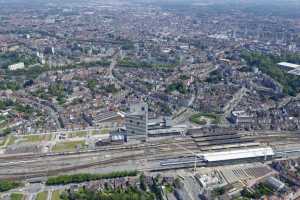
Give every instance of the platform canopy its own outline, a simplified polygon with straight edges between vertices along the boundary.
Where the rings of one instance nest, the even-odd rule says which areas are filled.
[[[217,152],[212,152],[201,154],[203,155],[205,160],[209,162],[214,162],[223,161],[234,160],[252,158],[269,156],[273,156],[274,154],[274,152],[272,148],[270,147],[263,147],[261,148],[242,149],[236,150],[227,151]]]

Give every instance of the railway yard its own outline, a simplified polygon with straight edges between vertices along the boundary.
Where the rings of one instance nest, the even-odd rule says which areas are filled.
[[[172,136],[156,138],[150,138],[146,142],[130,141],[127,143],[102,146],[94,149],[85,149],[72,151],[60,152],[21,153],[13,154],[0,154],[0,179],[17,179],[21,180],[25,179],[40,178],[64,173],[93,172],[102,173],[122,169],[130,170],[135,169],[142,171],[155,171],[170,170],[195,167],[195,162],[197,167],[214,166],[219,166],[226,165],[228,161],[237,161],[237,163],[262,161],[260,162],[268,162],[274,159],[285,159],[299,156],[300,146],[298,142],[300,137],[300,133],[287,133],[283,134],[278,132],[267,133],[263,135],[259,134],[240,132],[219,128],[221,129],[190,129],[184,136]]]
[[[0,200],[207,200],[238,200],[265,199],[300,200],[300,14],[300,0],[279,1],[261,0],[236,1],[230,0],[89,0],[85,1],[49,0],[14,0],[8,1],[0,0]]]

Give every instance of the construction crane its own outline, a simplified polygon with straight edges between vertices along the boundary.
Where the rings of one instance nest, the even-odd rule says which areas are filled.
[[[194,175],[196,174],[197,168],[197,158],[203,159],[203,156],[196,153],[191,150],[186,148],[181,145],[175,143],[171,143],[174,145],[192,154],[195,156],[194,167]]]

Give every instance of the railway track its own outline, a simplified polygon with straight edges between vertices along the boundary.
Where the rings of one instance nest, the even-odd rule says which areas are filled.
[[[23,173],[25,172],[20,173],[6,174],[8,173],[2,174],[0,172],[0,179],[19,180],[33,178],[56,175],[60,173],[72,171],[77,170],[84,169],[96,166],[101,165],[102,167],[109,166],[112,164],[117,163],[124,162],[129,160],[143,158],[141,157],[145,155],[143,154],[139,154],[137,155],[131,155],[119,157],[114,158],[100,161],[73,166],[60,168],[56,169],[47,169],[33,172]]]
[[[95,153],[100,152],[108,152],[112,153],[115,151],[140,150],[139,149],[151,148],[151,147],[155,148],[174,143],[181,144],[186,144],[192,141],[192,139],[190,138],[186,138],[183,140],[173,140],[173,142],[154,143],[148,144],[138,144],[127,146],[129,145],[120,145],[107,147],[99,148],[94,150],[90,150],[75,152],[53,153],[23,154],[4,155],[0,155],[0,161],[17,160],[25,160],[37,158],[54,157],[65,156],[78,155]],[[288,139],[300,139],[300,134],[296,134],[289,133],[282,135],[278,134],[260,135],[247,135],[247,136],[243,138],[246,138],[258,140],[266,140],[274,138],[279,139],[277,138]]]
[[[108,152],[112,153],[115,151],[137,150],[153,147],[158,147],[162,145],[160,144],[149,144],[147,145],[140,145],[124,146],[118,145],[118,147],[107,147],[99,148],[94,150],[90,150],[74,152],[53,153],[49,153],[29,154],[18,154],[10,155],[0,156],[0,161],[5,160],[3,161],[12,160],[24,160],[37,158],[54,157],[65,156],[78,155],[87,154]]]
[[[41,158],[35,159],[37,160],[20,161],[4,163],[0,163],[0,174],[2,170],[3,171],[9,171],[8,167],[11,167],[9,169],[14,168],[16,169],[14,170],[21,170],[25,167],[33,170],[36,169],[43,168],[47,168],[49,164],[53,164],[64,167],[62,166],[70,165],[75,162],[82,162],[86,163],[92,161],[90,160],[99,159],[104,159],[106,155],[102,155],[94,154],[93,155],[89,154],[91,155],[86,155],[78,157],[79,156],[66,157],[68,156],[62,157],[52,158],[47,158],[48,160]],[[159,148],[154,148],[145,151],[145,149],[139,150],[144,153],[144,157],[142,158],[148,158],[154,155],[156,159],[163,159],[167,157],[178,156],[190,155],[190,153],[188,152],[183,152],[179,149],[173,149],[168,147],[162,148],[164,147],[157,147]],[[134,155],[134,153],[138,151],[136,150],[132,151],[128,151],[127,153]]]
[[[109,152],[110,153],[121,152],[133,150],[139,150],[153,148],[158,148],[174,144],[174,143],[184,145],[184,144],[188,144],[190,142],[183,140],[172,140],[172,142],[156,143],[144,144],[124,145],[109,146],[95,149],[96,150],[90,150],[74,152],[53,153],[49,153],[29,154],[22,154],[4,155],[0,156],[0,161],[19,160],[25,160],[37,158],[41,158],[67,156],[88,154],[99,153]]]
[[[4,178],[7,179],[25,179],[57,175],[61,173],[85,169],[99,166],[100,167],[107,167],[116,164],[120,164],[131,160],[135,161],[145,159],[149,162],[155,162],[166,158],[191,155],[190,153],[182,151],[182,149],[175,148],[173,144],[179,144],[197,151],[197,148],[192,145],[190,137],[185,139],[175,140],[167,140],[163,142],[160,141],[155,143],[127,145],[110,146],[92,150],[77,152],[54,153],[36,154],[23,154],[3,156],[0,157],[0,179]],[[294,140],[299,141],[300,135],[292,134],[281,136],[277,134],[275,135],[249,136],[246,137],[260,141],[271,141],[273,140],[278,141],[278,138],[290,141]],[[22,171],[22,168],[33,169],[30,172]],[[57,168],[49,168],[49,163],[55,167],[56,164]],[[101,156],[108,155],[112,156],[109,159]],[[144,165],[142,169],[147,169]]]
[[[61,167],[54,169],[50,169],[47,167],[47,163],[51,163],[56,164],[54,163],[58,161],[47,161],[43,160],[41,164],[38,160],[26,163],[33,168],[40,168],[29,172],[12,172],[8,173],[5,169],[9,166],[11,170],[15,167],[19,167],[21,169],[27,165],[25,163],[23,166],[22,162],[18,161],[19,163],[15,164],[10,162],[9,165],[0,166],[0,171],[5,171],[0,173],[0,178],[11,179],[25,179],[38,177],[45,176],[49,176],[56,175],[60,173],[73,171],[76,170],[84,169],[97,166],[102,167],[110,166],[114,164],[118,164],[123,162],[127,162],[129,160],[138,160],[146,158],[150,160],[158,160],[167,157],[176,155],[183,154],[179,150],[175,150],[170,148],[161,148],[164,147],[168,147],[170,144],[157,144],[155,145],[148,145],[137,148],[130,148],[131,151],[127,151],[129,155],[125,155],[103,160],[65,167],[61,165]],[[59,159],[68,160],[65,154],[58,154],[60,155]],[[152,148],[153,151],[143,151],[148,148]],[[143,152],[137,153],[133,153],[139,150]],[[90,156],[97,156],[93,150],[94,154]],[[73,157],[73,161],[79,158]],[[75,154],[67,154],[68,155],[77,155]],[[43,158],[42,156],[38,158]],[[49,157],[45,159],[52,158]]]
[[[121,163],[126,162],[129,160],[136,160],[145,159],[146,156],[148,160],[149,160],[153,161],[162,159],[164,157],[158,156],[156,152],[151,153],[147,153],[147,156],[144,152],[142,153],[134,154],[107,159],[78,165],[75,166],[63,167],[55,169],[51,169],[39,170],[30,172],[10,173],[11,174],[5,173],[0,173],[0,180],[1,178],[5,179],[18,180],[33,178],[49,176],[58,175],[56,174],[67,172],[78,170],[85,169],[97,166],[106,167],[112,166],[112,165]],[[171,154],[167,155],[165,153],[165,156],[171,156]],[[170,153],[173,150],[169,150]]]

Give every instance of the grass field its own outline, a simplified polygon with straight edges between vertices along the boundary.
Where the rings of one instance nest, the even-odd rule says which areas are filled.
[[[110,130],[109,128],[103,128],[99,130],[96,130],[92,131],[92,135],[94,135],[107,134],[111,131]]]
[[[8,145],[11,145],[15,143],[16,139],[16,137],[14,136],[9,136],[9,140]]]
[[[211,124],[219,124],[221,119],[219,115],[212,113],[199,113],[195,114],[190,117],[190,121],[197,124],[202,125],[203,125],[207,124],[208,120]]]
[[[88,131],[75,131],[77,132],[72,132],[68,134],[69,139],[70,138],[79,137],[86,137],[84,136],[88,135]]]
[[[9,136],[4,137],[1,141],[0,139],[0,147],[2,147],[9,138]]]
[[[19,144],[28,142],[32,143],[36,143],[44,141],[50,141],[51,139],[51,134],[45,134],[43,135],[30,135],[18,137],[12,136],[8,136],[10,137],[9,140],[10,138],[8,145]]]
[[[55,152],[73,151],[76,151],[77,146],[83,147],[85,143],[84,139],[79,141],[75,141],[65,142],[58,143],[53,147],[52,151]]]
[[[38,143],[44,141],[50,141],[53,135],[51,134],[35,134],[37,135],[31,134],[33,135],[26,135],[17,137],[12,135],[6,137],[4,140],[0,140],[0,147],[4,145],[5,144],[5,140],[9,140],[8,145],[27,143]],[[102,128],[104,129],[89,131],[73,131],[75,132],[68,133],[68,138],[73,138],[78,137],[83,138],[87,136],[88,134],[95,135],[104,134],[108,134],[111,130],[107,128]],[[59,143],[54,147],[54,151],[57,152],[61,152],[66,150],[71,151],[76,150],[76,145],[79,144],[84,144],[84,142],[62,142],[64,143]]]
[[[52,196],[51,200],[61,200],[60,196],[61,192],[60,190],[56,190],[52,192]]]
[[[20,193],[13,193],[10,195],[10,199],[13,200],[23,200],[24,199],[24,195]]]
[[[25,136],[22,138],[25,140],[21,142],[36,142],[47,141],[51,140],[51,134],[44,134],[42,135],[31,135]]]
[[[47,200],[48,194],[48,192],[46,191],[42,192],[41,192],[37,194],[36,200]]]
[[[51,134],[45,134],[41,135],[27,135],[18,137],[14,136],[10,136],[10,139],[8,145],[19,144],[27,142],[38,143],[36,142],[50,141],[52,136]]]
[[[99,130],[85,131],[75,131],[68,134],[68,138],[83,137],[85,137],[90,134],[92,135],[107,134],[110,132],[110,129],[106,128],[103,128]]]
[[[100,134],[108,134],[110,131],[110,129],[106,128],[104,128],[100,130]]]

